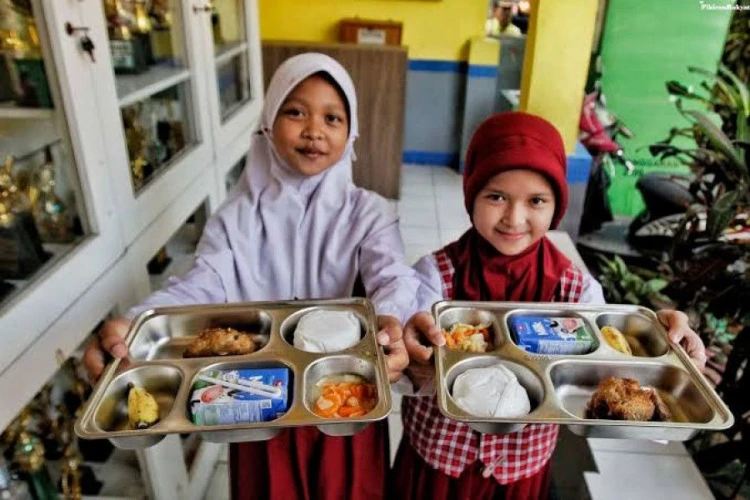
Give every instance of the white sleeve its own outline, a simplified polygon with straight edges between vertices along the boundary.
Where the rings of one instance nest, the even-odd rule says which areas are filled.
[[[595,305],[602,305],[606,304],[601,284],[589,273],[584,273],[583,287],[580,299],[580,303]]]
[[[420,282],[420,285],[417,294],[417,311],[414,312],[422,311],[431,312],[433,303],[443,300],[443,284],[439,269],[434,254],[430,254],[423,257],[414,265],[414,269]]]
[[[377,315],[391,315],[397,317],[402,324],[408,320],[416,306],[416,298],[420,284],[415,272],[407,263],[403,244],[397,222],[394,218],[393,222],[367,236],[360,246],[360,272],[367,295],[374,303]]]
[[[422,311],[429,312],[431,315],[432,305],[436,302],[443,300],[443,292],[442,279],[435,258],[432,253],[421,258],[413,267],[416,272],[420,282],[416,303],[418,308],[412,314]],[[416,391],[413,384],[405,373],[398,382],[391,385],[392,390],[397,393],[405,396],[420,397],[427,397],[435,394],[435,388],[434,381],[427,382],[420,390]]]

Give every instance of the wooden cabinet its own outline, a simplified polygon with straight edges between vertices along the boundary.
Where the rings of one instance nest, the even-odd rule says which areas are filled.
[[[401,22],[371,20],[356,18],[341,20],[339,26],[339,42],[346,43],[370,44],[377,45],[401,45],[403,25]]]
[[[262,45],[265,82],[266,87],[273,73],[284,60],[298,54],[312,51],[324,53],[339,61],[351,75],[356,89],[359,106],[358,112],[360,135],[355,144],[357,158],[353,168],[354,181],[358,186],[370,189],[390,199],[399,199],[403,146],[407,59],[406,48],[399,47],[341,44],[322,44],[298,42],[264,41]]]

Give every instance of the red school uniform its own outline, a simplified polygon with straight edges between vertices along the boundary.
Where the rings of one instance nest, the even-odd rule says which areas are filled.
[[[404,435],[393,470],[394,482],[393,491],[398,498],[429,498],[433,499],[482,498],[538,499],[546,497],[549,481],[549,462],[558,436],[558,427],[554,425],[528,425],[520,432],[502,435],[481,434],[440,414],[435,395],[428,397],[405,397],[403,401]],[[457,241],[436,252],[434,256],[442,281],[442,299],[536,302],[579,302],[584,286],[584,275],[545,236],[518,254],[510,256],[502,255],[472,227]],[[562,139],[553,125],[538,117],[524,113],[505,113],[492,116],[478,127],[469,146],[464,174],[464,195],[466,208],[471,216],[476,195],[496,174],[515,169],[528,169],[542,174],[549,182],[555,194],[555,211],[550,227],[555,228],[564,215],[567,202],[566,157]]]

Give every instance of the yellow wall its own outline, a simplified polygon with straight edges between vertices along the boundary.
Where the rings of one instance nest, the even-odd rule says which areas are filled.
[[[410,59],[432,59],[456,61],[464,61],[468,58],[467,40],[483,33],[487,2],[482,0],[441,0],[437,1],[415,0],[259,0],[261,36],[265,40],[283,40],[337,42],[339,19],[351,17],[358,17],[366,19],[400,21],[404,24],[402,44],[408,46]]]
[[[532,10],[531,21],[526,44],[523,77],[522,75],[520,109],[543,117],[555,125],[563,137],[568,153],[574,152],[578,133],[579,120],[592,45],[598,4],[598,0],[539,0]]]

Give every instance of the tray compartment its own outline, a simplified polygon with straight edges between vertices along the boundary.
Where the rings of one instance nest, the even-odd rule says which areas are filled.
[[[667,340],[654,324],[652,320],[641,314],[637,313],[605,313],[597,316],[596,323],[600,330],[603,326],[612,326],[618,329],[623,335],[627,341],[633,353],[633,356],[640,357],[659,357],[667,354],[669,350],[669,346]]]
[[[304,376],[304,404],[306,409],[318,424],[319,430],[327,435],[336,436],[350,436],[362,431],[373,421],[371,417],[382,400],[385,391],[391,389],[386,385],[378,384],[377,370],[372,362],[362,358],[348,355],[326,356],[311,364],[307,369]],[[378,401],[372,411],[360,417],[344,418],[333,418],[327,419],[314,414],[312,410],[315,403],[314,393],[316,384],[325,377],[346,374],[358,375],[368,382],[376,386]]]
[[[94,414],[94,423],[104,433],[113,432],[128,431],[129,436],[109,438],[117,447],[125,449],[137,449],[155,445],[163,439],[165,435],[153,434],[145,435],[138,430],[131,429],[128,422],[128,397],[130,384],[143,388],[149,392],[155,399],[159,407],[159,421],[147,429],[154,431],[168,427],[166,420],[173,407],[183,379],[182,373],[177,367],[166,365],[146,365],[135,367],[120,374],[109,385]]]
[[[199,332],[207,328],[233,328],[239,331],[256,335],[261,344],[255,352],[259,352],[269,341],[272,324],[272,316],[263,310],[250,308],[243,310],[212,311],[190,310],[174,314],[154,314],[144,320],[130,346],[130,353],[132,358],[140,360],[181,359],[185,350]]]
[[[452,412],[463,419],[468,425],[479,432],[491,434],[501,434],[517,432],[523,429],[527,425],[521,421],[528,416],[513,418],[490,418],[478,417],[467,412],[456,403],[452,396],[454,383],[458,376],[470,369],[479,368],[484,368],[495,365],[501,364],[515,374],[519,382],[526,390],[529,397],[531,409],[529,415],[533,414],[545,399],[545,390],[541,379],[529,368],[519,363],[491,355],[476,355],[458,362],[449,369],[445,378],[445,386],[448,390]],[[447,416],[454,418],[453,414]]]

